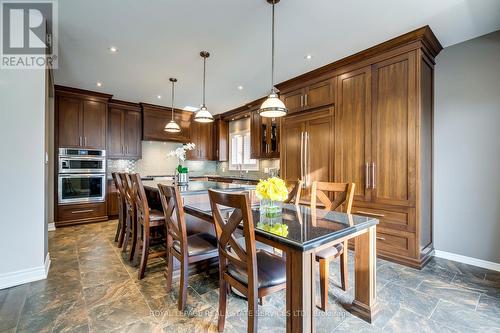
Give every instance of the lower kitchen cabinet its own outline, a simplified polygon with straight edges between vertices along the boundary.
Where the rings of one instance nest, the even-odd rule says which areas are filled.
[[[100,202],[96,203],[85,203],[79,204],[57,205],[57,218],[55,223],[56,227],[79,224],[94,222],[104,221],[108,220],[107,211],[107,206],[106,202]]]

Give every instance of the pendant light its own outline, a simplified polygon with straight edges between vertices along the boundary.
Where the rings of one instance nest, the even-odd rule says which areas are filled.
[[[177,79],[175,78],[171,78],[169,79],[172,84],[172,93],[171,97],[172,109],[172,117],[170,122],[165,126],[164,130],[168,132],[175,133],[177,133],[181,131],[181,130],[179,126],[174,120],[174,86],[176,81],[177,83]]]
[[[268,3],[272,4],[272,57],[271,80],[271,91],[268,97],[262,104],[258,111],[260,116],[273,118],[276,117],[281,117],[286,115],[288,111],[286,107],[282,101],[278,97],[277,92],[274,86],[275,56],[275,45],[274,41],[275,27],[275,4],[279,2],[279,0],[267,0]]]
[[[203,59],[203,102],[201,108],[196,113],[194,119],[195,121],[205,123],[213,122],[214,120],[213,116],[212,115],[207,109],[205,103],[205,89],[206,67],[206,60],[210,55],[208,51],[202,51],[201,50],[200,55]]]

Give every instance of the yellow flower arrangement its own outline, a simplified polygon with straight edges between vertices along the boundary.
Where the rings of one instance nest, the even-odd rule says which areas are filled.
[[[288,190],[284,181],[277,177],[273,177],[266,180],[260,180],[256,188],[256,196],[261,200],[265,199],[273,201],[277,201],[282,202],[287,198],[288,194]]]

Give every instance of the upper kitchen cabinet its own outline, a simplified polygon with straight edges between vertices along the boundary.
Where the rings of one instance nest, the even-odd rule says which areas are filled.
[[[191,136],[189,141],[196,145],[195,149],[187,152],[187,160],[214,160],[213,149],[213,139],[214,125],[217,123],[202,123],[191,120],[190,130]]]
[[[110,100],[108,107],[109,108],[108,115],[107,153],[109,158],[140,159],[142,154],[141,146],[142,132],[141,109],[139,104],[116,100]]]
[[[97,149],[106,149],[107,111],[107,103],[112,95],[55,85],[55,120],[57,125],[56,138],[56,145],[59,147],[80,148]]]
[[[228,161],[229,157],[229,148],[228,144],[229,140],[229,122],[224,120],[217,116],[214,123],[213,154],[213,159],[217,161]]]
[[[334,103],[335,83],[335,79],[327,78],[319,81],[313,80],[301,84],[298,89],[296,84],[292,87],[287,87],[287,82],[280,84],[280,95],[290,114],[297,112],[313,109],[329,105]]]
[[[279,154],[280,122],[279,118],[271,118],[261,117],[258,112],[255,110],[251,112],[251,147],[250,152],[251,158],[257,159],[262,158],[279,158]]]
[[[190,125],[192,112],[175,109],[174,112],[174,119],[182,130],[178,133],[166,132],[164,129],[166,125],[171,119],[171,108],[151,104],[141,103],[143,114],[143,140],[148,141],[167,141],[185,143],[190,142]]]

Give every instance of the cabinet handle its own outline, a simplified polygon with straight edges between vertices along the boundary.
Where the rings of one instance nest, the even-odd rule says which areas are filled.
[[[370,175],[369,168],[370,168],[369,163],[366,163],[365,166],[365,189],[369,189],[370,187],[370,178],[369,180]]]
[[[376,187],[376,174],[375,170],[376,166],[374,162],[372,162],[372,172],[371,183],[372,187],[370,188],[375,189]]]
[[[79,146],[82,146],[82,138],[80,135],[79,140]]]
[[[376,239],[379,240],[384,241],[387,240],[383,237],[381,237],[377,236]]]
[[[88,138],[84,137],[84,146],[87,146],[87,139]]]
[[[355,214],[357,213],[371,216],[380,217],[385,217],[385,215],[383,214],[374,213],[370,212],[362,211],[356,211]]]
[[[93,209],[86,209],[88,210],[83,210],[73,211],[70,213],[74,214],[85,213],[89,212],[93,212],[95,210]]]
[[[305,94],[305,103],[304,103],[306,107],[308,104],[308,94]]]
[[[303,107],[304,105],[303,100],[305,99],[303,97],[305,96],[301,95],[300,98],[300,106]]]
[[[304,132],[301,132],[300,150],[300,174],[301,180],[305,181],[304,178],[304,172],[303,168],[304,162],[304,158],[303,154],[304,150]]]

